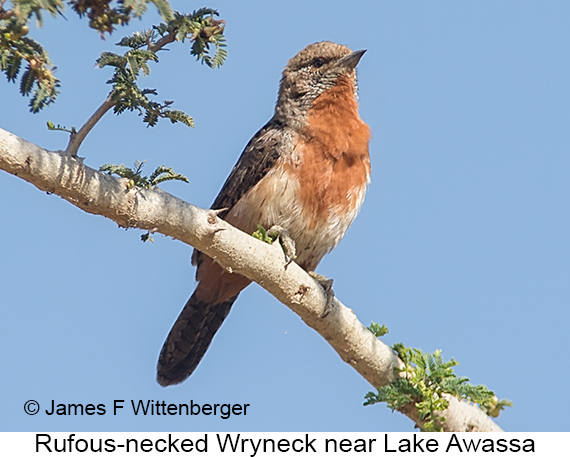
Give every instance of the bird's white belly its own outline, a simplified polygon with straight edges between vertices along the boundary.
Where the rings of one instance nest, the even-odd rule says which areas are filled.
[[[355,218],[364,199],[366,187],[354,188],[349,191],[353,193],[352,198],[347,195],[347,200],[354,201],[351,207],[341,206],[337,207],[331,206],[321,213],[320,219],[315,225],[313,215],[307,213],[300,196],[298,179],[294,176],[290,176],[290,172],[282,167],[274,167],[248,192],[236,204],[227,215],[226,219],[235,226],[249,233],[255,231],[258,223],[267,229],[275,225],[279,225],[286,229],[295,243],[297,251],[296,262],[308,270],[313,270],[324,256],[338,244]]]

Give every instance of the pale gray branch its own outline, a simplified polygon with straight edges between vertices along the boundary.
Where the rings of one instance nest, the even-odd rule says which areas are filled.
[[[353,311],[335,299],[335,307],[325,318],[320,318],[326,301],[322,289],[304,270],[294,263],[285,268],[286,260],[278,243],[270,246],[236,229],[217,217],[214,211],[197,208],[161,190],[128,189],[126,179],[119,179],[85,166],[82,162],[61,151],[51,152],[0,129],[0,168],[29,182],[42,190],[56,194],[87,212],[104,216],[115,221],[121,226],[156,231],[193,246],[215,259],[228,270],[241,274],[258,283],[297,314],[311,327],[324,337],[345,362],[349,364],[376,388],[386,385],[395,379],[394,368],[403,364],[390,348],[374,336],[357,318]],[[499,427],[477,407],[451,397],[448,409],[442,415],[447,419],[443,424],[445,431],[502,431]],[[414,405],[408,405],[400,410],[416,423],[419,417]]]

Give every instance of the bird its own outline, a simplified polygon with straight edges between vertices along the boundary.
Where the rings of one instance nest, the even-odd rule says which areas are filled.
[[[370,179],[371,166],[369,152],[370,128],[359,116],[356,67],[366,50],[352,51],[349,47],[328,41],[310,44],[289,60],[282,73],[274,115],[249,141],[211,207],[223,219],[240,230],[252,234],[258,226],[277,227],[294,242],[296,253],[295,262],[309,272],[313,272],[323,257],[337,246],[356,216],[362,204]],[[226,270],[205,254],[194,249],[191,262],[196,266],[197,286],[175,322],[162,347],[157,364],[157,381],[163,387],[181,383],[194,372],[239,294],[251,281],[245,277]]]

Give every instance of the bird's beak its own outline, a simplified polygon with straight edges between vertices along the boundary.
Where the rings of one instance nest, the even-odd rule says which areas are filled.
[[[355,51],[339,60],[338,65],[346,68],[351,70],[355,68],[366,51],[367,50],[358,50],[360,51]]]

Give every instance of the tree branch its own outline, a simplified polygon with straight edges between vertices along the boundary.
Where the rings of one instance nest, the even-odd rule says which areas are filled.
[[[155,43],[149,42],[148,45],[148,50],[149,50],[156,53],[160,50],[165,46],[177,40],[176,39],[175,33],[171,32],[166,35],[162,37]]]
[[[86,137],[99,120],[112,108],[116,105],[117,101],[113,99],[114,89],[104,101],[77,132],[73,132],[71,133],[69,142],[65,152],[72,157],[77,157],[77,153],[82,143]],[[147,46],[149,50],[155,53],[163,49],[166,45],[176,41],[176,35],[172,32],[160,38],[156,43],[152,43],[149,39]],[[168,105],[164,105],[159,108],[162,109]],[[154,93],[154,91],[149,91],[149,93]]]
[[[259,284],[301,317],[311,327],[324,337],[343,360],[355,369],[376,388],[392,382],[396,376],[394,368],[402,366],[402,362],[389,347],[378,339],[358,320],[353,311],[335,299],[333,310],[324,318],[320,318],[326,301],[322,288],[304,270],[294,263],[285,268],[286,260],[278,243],[270,245],[238,230],[216,216],[214,211],[197,208],[159,189],[128,189],[127,179],[119,179],[86,166],[63,151],[51,152],[0,129],[0,168],[33,184],[41,190],[56,194],[87,212],[104,216],[116,222],[121,226],[156,231],[193,246],[213,258],[227,269],[245,276]],[[495,423],[477,407],[449,396],[449,408],[441,414],[445,419],[442,425],[445,431],[502,431]],[[399,410],[414,421],[418,422],[418,412],[414,404],[409,404]]]
[[[65,152],[72,157],[77,157],[77,152],[81,144],[92,129],[108,110],[112,108],[117,103],[112,100],[112,92],[106,99],[77,132],[71,133],[69,142]]]

